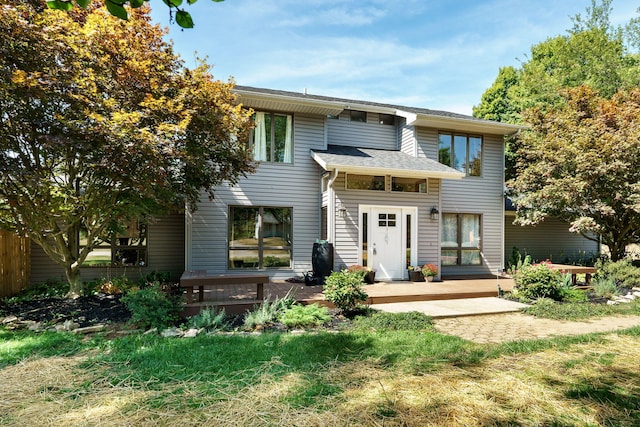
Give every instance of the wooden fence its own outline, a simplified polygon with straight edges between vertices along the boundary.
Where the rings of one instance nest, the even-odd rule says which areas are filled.
[[[12,296],[24,289],[29,285],[30,260],[30,241],[27,237],[20,236],[10,231],[0,230],[0,297],[7,297]]]

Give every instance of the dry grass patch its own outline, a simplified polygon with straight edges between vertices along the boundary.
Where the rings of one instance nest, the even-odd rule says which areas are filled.
[[[600,341],[534,353],[503,356],[472,367],[444,366],[437,371],[426,374],[411,374],[382,366],[375,361],[333,362],[305,371],[295,371],[279,377],[271,374],[270,364],[280,364],[277,359],[268,362],[260,369],[237,373],[244,378],[233,387],[215,394],[205,392],[218,385],[200,381],[136,384],[125,381],[115,385],[110,382],[107,366],[79,364],[87,359],[80,357],[31,360],[0,370],[0,381],[5,387],[0,403],[0,424],[25,426],[66,425],[162,426],[166,425],[273,426],[343,426],[348,425],[397,426],[502,425],[640,425],[640,375],[637,368],[640,357],[640,337],[610,334]]]

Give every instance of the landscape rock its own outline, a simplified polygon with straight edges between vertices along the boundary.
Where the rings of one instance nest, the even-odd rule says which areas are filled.
[[[86,327],[78,328],[72,331],[73,332],[79,334],[85,334],[103,331],[104,330],[106,329],[106,325],[102,324],[97,324],[99,325],[95,325]]]
[[[18,318],[15,316],[6,316],[8,317],[4,317],[1,323],[4,324],[13,323],[18,321]]]
[[[177,328],[173,327],[174,328],[169,328],[164,330],[161,332],[161,336],[166,338],[181,337],[185,334],[184,333],[183,331]]]
[[[183,332],[182,338],[194,338],[202,332],[202,329],[199,329],[191,328]]]

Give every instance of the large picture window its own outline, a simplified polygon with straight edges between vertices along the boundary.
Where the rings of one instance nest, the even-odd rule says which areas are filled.
[[[250,136],[250,145],[252,148],[254,156],[254,160],[258,161],[282,163],[292,163],[293,159],[293,135],[292,115],[264,112],[256,112],[254,116],[255,123],[255,127]]]
[[[481,215],[473,214],[450,214],[446,213],[442,215],[443,223],[441,242],[442,265],[481,265]]]
[[[458,134],[439,133],[439,162],[454,168],[464,173],[468,176],[481,176],[482,172],[482,138],[479,136],[473,136]]]
[[[231,206],[229,214],[229,269],[240,269],[291,268],[292,252],[292,208],[272,207],[255,207]]]
[[[143,266],[147,266],[147,228],[146,224],[134,221],[120,232],[110,236],[105,236],[99,240],[98,245],[91,250],[84,261],[83,266],[94,267],[112,267]],[[80,250],[87,245],[87,235],[86,230],[80,229],[79,242]]]

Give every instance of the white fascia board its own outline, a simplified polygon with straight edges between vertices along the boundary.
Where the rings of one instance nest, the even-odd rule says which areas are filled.
[[[509,135],[514,134],[527,127],[523,126],[504,123],[455,117],[425,115],[418,115],[411,124],[415,126],[427,127],[457,131],[462,131],[474,133],[488,134]]]
[[[251,100],[261,101],[266,102],[287,104],[292,106],[309,107],[316,109],[321,109],[327,114],[331,114],[336,115],[340,113],[344,110],[344,103],[334,101],[330,101],[307,98],[302,98],[295,96],[276,94],[259,93],[251,91],[239,90],[234,90],[240,97],[240,102],[243,104],[251,105]]]

